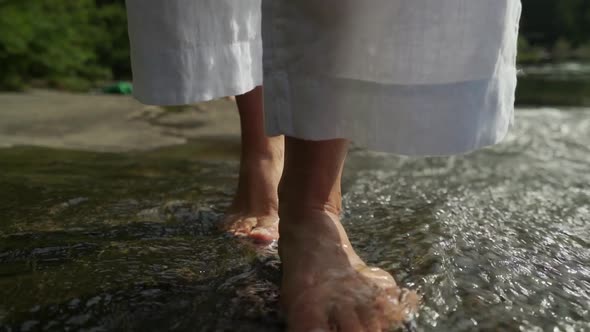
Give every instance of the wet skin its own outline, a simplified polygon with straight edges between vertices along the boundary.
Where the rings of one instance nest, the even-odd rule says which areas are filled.
[[[278,239],[278,195],[277,190],[283,168],[284,141],[283,137],[266,137],[264,130],[262,87],[257,88],[245,94],[235,97],[240,116],[242,146],[241,150],[239,184],[233,202],[221,224],[222,229],[236,236],[247,237],[261,243],[269,243]]]
[[[281,289],[281,302],[287,317],[289,331],[298,332],[319,331],[378,332],[402,325],[415,309],[418,301],[415,293],[401,290],[391,275],[380,269],[368,267],[354,251],[346,233],[339,220],[341,208],[341,176],[348,149],[348,140],[338,140],[315,142],[289,138],[275,137],[269,138],[264,135],[262,108],[262,89],[258,88],[246,94],[236,97],[241,119],[242,135],[242,146],[239,185],[233,203],[222,223],[223,229],[237,236],[249,238],[259,243],[268,243],[278,239],[280,234],[279,250],[283,268],[283,277]]]
[[[280,204],[280,232],[279,251],[283,267],[283,278],[281,288],[282,304],[287,316],[289,331],[296,332],[321,331],[380,332],[402,325],[416,308],[418,300],[415,293],[400,290],[391,274],[379,269],[368,267],[355,252],[339,219],[342,204],[341,195],[341,179],[348,148],[348,140],[338,140],[312,142],[286,137],[285,167],[279,190]]]

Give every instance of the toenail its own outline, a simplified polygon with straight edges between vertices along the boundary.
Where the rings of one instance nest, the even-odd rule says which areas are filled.
[[[254,228],[252,231],[252,233],[266,235],[271,235],[270,231],[266,230],[268,229],[260,228]]]
[[[312,330],[308,332],[327,332],[326,330],[322,329],[314,329]]]

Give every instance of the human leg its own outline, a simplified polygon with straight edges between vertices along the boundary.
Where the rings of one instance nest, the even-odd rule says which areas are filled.
[[[222,224],[223,229],[235,235],[249,237],[262,242],[268,242],[278,239],[277,225],[278,221],[278,198],[277,189],[283,167],[284,137],[267,137],[264,131],[262,87],[258,87],[251,91],[236,97],[240,117],[242,146],[241,150],[240,169],[238,188],[232,204]]]
[[[340,182],[348,145],[347,140],[336,140],[316,142],[286,138],[285,168],[279,189],[280,205],[280,230],[279,251],[283,265],[282,302],[287,315],[289,330],[294,332],[325,331],[375,332],[384,331],[403,322],[412,306],[417,302],[415,294],[401,291],[390,274],[380,269],[368,267],[355,252],[339,219],[341,208],[341,191]]]

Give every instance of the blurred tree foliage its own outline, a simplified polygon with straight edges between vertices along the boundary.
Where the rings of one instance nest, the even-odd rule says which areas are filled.
[[[548,60],[561,61],[571,59],[590,61],[590,0],[522,0],[523,6],[523,12],[521,24],[521,40],[519,44],[521,62],[530,62]]]
[[[0,90],[19,90],[36,81],[55,87],[76,90],[86,90],[106,80],[130,78],[129,53],[124,0],[0,0]],[[590,0],[522,0],[524,6],[519,45],[521,62],[576,59],[590,60]]]
[[[124,0],[42,0],[0,0],[0,89],[9,90],[21,90],[34,80],[41,80],[50,86],[74,90],[88,90],[93,83],[129,75],[128,48]]]

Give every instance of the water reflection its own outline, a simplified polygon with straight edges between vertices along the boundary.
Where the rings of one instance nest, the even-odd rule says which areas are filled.
[[[549,64],[529,67],[525,67],[520,73],[517,97],[517,103],[521,105],[550,105],[573,106],[590,106],[590,64],[568,63],[555,65]]]

